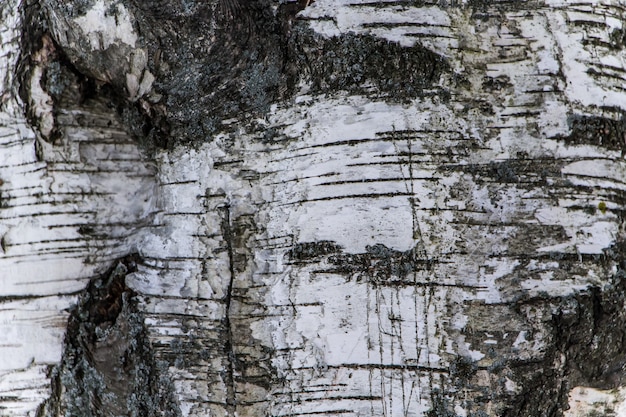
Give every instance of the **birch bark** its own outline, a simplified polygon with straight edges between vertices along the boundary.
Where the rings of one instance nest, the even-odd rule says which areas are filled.
[[[625,8],[619,0],[505,2],[229,1],[90,0],[73,2],[8,0],[0,4],[0,277],[0,414],[4,416],[290,416],[323,415],[386,416],[576,416],[625,414],[624,212],[626,125]]]

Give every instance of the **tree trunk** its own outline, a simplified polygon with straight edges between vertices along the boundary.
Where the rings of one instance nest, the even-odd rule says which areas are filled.
[[[6,0],[0,4],[0,414],[4,416],[581,416],[626,414],[625,252],[624,231],[626,120],[625,9],[620,1],[485,2],[209,0],[204,1],[118,0]]]

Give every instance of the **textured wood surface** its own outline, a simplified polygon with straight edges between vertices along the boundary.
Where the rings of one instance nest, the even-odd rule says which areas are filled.
[[[625,121],[624,6],[618,1],[439,4],[316,0],[303,9],[285,31],[290,37],[307,27],[331,44],[371,36],[409,48],[425,47],[446,61],[432,81],[411,97],[398,98],[377,78],[332,91],[336,78],[314,80],[330,61],[319,61],[305,48],[311,66],[300,68],[293,96],[287,91],[274,94],[266,112],[235,113],[209,135],[146,154],[133,139],[137,120],[118,113],[119,96],[174,124],[191,116],[168,107],[151,47],[144,46],[133,22],[141,20],[133,3],[98,0],[72,18],[57,2],[45,3],[55,42],[34,48],[30,79],[31,117],[27,119],[17,89],[22,4],[13,0],[1,5],[0,94],[0,235],[0,416],[34,416],[39,405],[51,396],[50,370],[61,361],[69,308],[89,282],[127,254],[138,253],[143,259],[126,279],[144,319],[155,362],[165,364],[182,416],[230,415],[477,416],[582,415],[605,408],[623,413],[623,283],[623,230]],[[87,84],[78,76],[54,99],[42,76],[63,49],[82,74],[113,86],[115,96],[103,89],[77,99]],[[89,13],[101,17],[101,27],[86,24]],[[118,19],[102,17],[111,4]],[[119,60],[107,67],[107,52]],[[259,48],[271,58],[273,48]],[[196,132],[179,126],[185,136]]]

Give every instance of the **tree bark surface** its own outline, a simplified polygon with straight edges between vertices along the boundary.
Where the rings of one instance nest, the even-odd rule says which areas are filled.
[[[625,8],[621,1],[464,2],[274,1],[7,0],[0,9],[0,415],[13,416],[545,416],[623,415],[626,411],[625,251],[624,234],[626,111]]]

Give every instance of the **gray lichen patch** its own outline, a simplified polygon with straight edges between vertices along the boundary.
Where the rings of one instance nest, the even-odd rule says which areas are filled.
[[[109,416],[149,417],[154,416],[174,417],[181,415],[174,396],[173,387],[167,376],[167,370],[155,361],[141,313],[137,310],[133,292],[125,286],[125,276],[136,270],[137,256],[129,256],[119,261],[114,268],[100,278],[91,282],[70,316],[65,342],[65,348],[61,364],[53,370],[53,395],[42,407],[39,415],[72,417]]]

